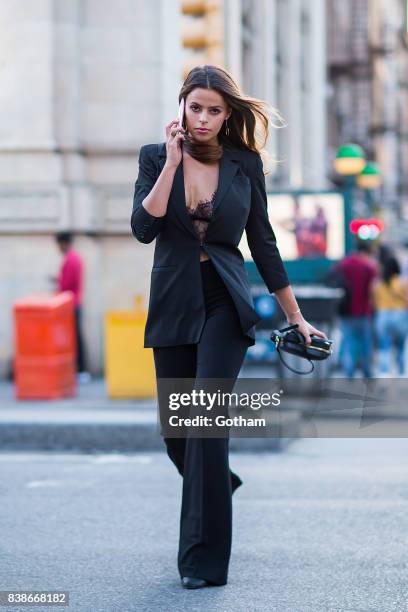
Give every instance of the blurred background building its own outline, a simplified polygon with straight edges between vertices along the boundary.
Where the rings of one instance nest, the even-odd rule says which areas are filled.
[[[177,96],[184,77],[192,66],[210,62],[227,68],[247,94],[266,99],[282,113],[288,126],[271,132],[269,150],[278,161],[267,183],[270,189],[302,188],[319,189],[333,186],[332,162],[338,146],[348,140],[362,145],[370,157],[381,165],[383,177],[380,199],[390,218],[386,230],[390,242],[401,243],[406,235],[408,212],[408,59],[405,0],[218,0],[39,0],[35,2],[10,1],[0,3],[0,336],[0,377],[10,374],[12,353],[12,303],[30,292],[51,291],[48,277],[56,272],[59,260],[53,237],[57,230],[70,229],[76,234],[75,246],[83,255],[86,266],[84,327],[90,371],[100,374],[103,366],[103,315],[109,309],[132,308],[135,294],[148,295],[150,265],[155,243],[144,246],[131,237],[129,223],[139,147],[144,143],[164,141],[166,124],[177,115]]]
[[[377,161],[381,167],[383,183],[380,196],[380,201],[386,212],[388,239],[396,243],[406,240],[408,225],[408,63],[407,6],[406,0],[344,0],[340,2],[329,0],[327,4],[327,77],[330,85],[327,103],[328,135],[328,159],[332,159],[339,144],[351,141],[361,145],[369,158]]]

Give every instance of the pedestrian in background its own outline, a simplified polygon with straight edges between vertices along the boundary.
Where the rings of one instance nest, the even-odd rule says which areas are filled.
[[[72,248],[73,237],[70,232],[58,232],[55,237],[59,248],[63,255],[63,259],[60,267],[59,274],[56,280],[58,292],[71,291],[73,294],[75,314],[75,326],[77,350],[77,364],[78,380],[81,382],[86,382],[91,378],[85,367],[84,346],[82,331],[82,302],[83,280],[83,273],[84,267],[82,258],[79,253]]]
[[[402,278],[400,265],[396,257],[388,254],[380,263],[380,277],[374,283],[372,289],[373,300],[375,307],[375,331],[379,349],[379,358],[378,363],[380,376],[389,376],[392,365],[393,349],[396,349],[396,361],[399,376],[404,376],[405,368],[405,343],[408,332],[408,279]]]
[[[371,290],[372,284],[378,273],[378,265],[372,255],[372,244],[368,241],[357,241],[355,250],[344,258],[335,266],[336,270],[343,278],[345,294],[340,314],[340,324],[342,336],[342,344],[341,359],[342,367],[347,378],[353,378],[360,361],[363,374],[367,378],[372,377],[373,371],[372,367],[373,359],[373,317],[374,311]]]

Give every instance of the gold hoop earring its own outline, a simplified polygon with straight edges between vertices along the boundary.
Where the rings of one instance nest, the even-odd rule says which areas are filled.
[[[225,131],[227,136],[229,135],[230,131],[227,121],[227,118],[225,121]]]

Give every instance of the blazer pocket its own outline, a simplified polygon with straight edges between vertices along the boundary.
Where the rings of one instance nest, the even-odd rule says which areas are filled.
[[[166,265],[164,266],[153,266],[152,268],[152,272],[156,271],[169,270],[175,269],[178,266],[174,265]]]

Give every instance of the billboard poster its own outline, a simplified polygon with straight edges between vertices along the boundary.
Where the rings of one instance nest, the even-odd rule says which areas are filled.
[[[325,192],[296,194],[290,193],[268,194],[268,213],[271,224],[276,236],[278,247],[283,260],[291,260],[306,259],[310,260],[324,258],[336,260],[341,259],[345,254],[345,222],[344,199],[341,193]],[[252,261],[252,259],[244,233],[239,247],[246,261]]]

